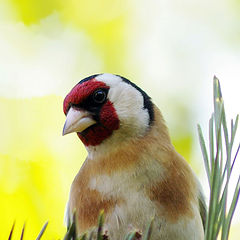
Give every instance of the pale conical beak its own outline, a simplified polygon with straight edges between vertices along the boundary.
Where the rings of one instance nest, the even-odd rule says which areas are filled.
[[[62,135],[65,135],[69,133],[76,132],[81,132],[83,131],[90,126],[96,123],[96,122],[92,117],[88,111],[75,109],[72,107],[71,107],[68,112],[67,115],[63,130]]]

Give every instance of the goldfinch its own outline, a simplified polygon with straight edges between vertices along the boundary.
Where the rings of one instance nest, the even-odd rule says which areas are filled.
[[[154,217],[152,240],[204,240],[205,204],[201,187],[195,175],[185,160],[176,151],[171,143],[168,131],[160,111],[145,92],[132,82],[121,76],[105,73],[91,76],[80,81],[70,92],[64,100],[63,109],[66,116],[66,120],[63,130],[63,135],[75,132],[86,147],[88,155],[73,182],[71,187],[67,210],[67,214],[71,219],[75,211],[77,222],[77,235],[81,234],[96,226],[99,212],[104,209],[105,219],[104,228],[112,240],[122,240],[127,233],[132,229],[144,230],[149,221]]]

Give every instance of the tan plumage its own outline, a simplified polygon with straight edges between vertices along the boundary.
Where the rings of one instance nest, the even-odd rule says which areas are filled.
[[[77,230],[79,234],[84,232],[90,229],[97,224],[97,218],[100,210],[104,209],[105,217],[105,228],[110,236],[110,239],[118,240],[123,239],[126,234],[131,228],[143,230],[151,218],[154,217],[154,227],[152,239],[169,240],[174,239],[190,239],[202,240],[204,235],[203,222],[200,215],[204,213],[204,200],[203,200],[199,182],[186,162],[175,150],[171,143],[167,128],[160,112],[157,107],[153,104],[154,120],[151,127],[146,127],[144,134],[131,135],[131,137],[126,137],[128,133],[124,131],[125,138],[113,136],[111,141],[111,137],[105,141],[107,151],[104,151],[104,142],[98,146],[88,146],[89,155],[75,178],[72,184],[68,206],[68,210],[70,217],[76,209],[77,223]],[[111,147],[111,144],[121,140],[121,143]],[[116,132],[125,128],[121,126]]]

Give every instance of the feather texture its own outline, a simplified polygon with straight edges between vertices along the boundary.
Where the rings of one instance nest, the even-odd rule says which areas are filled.
[[[146,228],[147,220],[154,217],[153,232],[152,239],[181,239],[194,239],[199,240],[203,239],[204,231],[201,216],[204,220],[203,199],[198,197],[202,195],[197,179],[188,165],[185,161],[175,150],[170,141],[168,131],[161,114],[157,107],[153,106],[155,117],[152,126],[146,131],[145,135],[129,139],[114,147],[109,151],[87,158],[72,184],[69,203],[69,210],[70,216],[76,209],[77,221],[77,230],[79,234],[84,232],[96,225],[99,212],[104,208],[105,216],[105,227],[112,239],[122,239],[129,228],[142,229]]]

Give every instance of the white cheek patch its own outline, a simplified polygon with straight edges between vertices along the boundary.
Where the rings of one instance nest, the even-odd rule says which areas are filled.
[[[148,110],[144,108],[143,96],[142,95],[139,91],[129,84],[122,81],[116,86],[112,88],[110,88],[109,93],[109,100],[112,102],[117,113],[122,127],[126,127],[126,130],[131,131],[136,131],[140,134],[143,134],[148,126],[149,122],[149,117]]]
[[[110,88],[108,95],[109,100],[112,102],[117,113],[120,121],[120,126],[124,132],[128,132],[129,135],[134,134],[140,135],[144,134],[149,124],[149,114],[147,109],[144,109],[144,102],[142,94],[135,88],[131,85],[123,81],[121,77],[111,74],[106,73],[96,77],[96,79],[103,82],[107,84]]]

